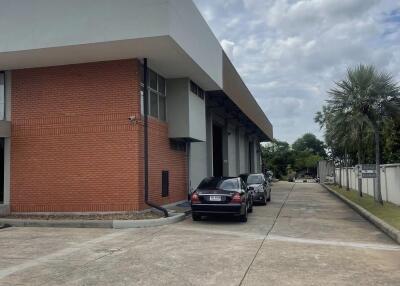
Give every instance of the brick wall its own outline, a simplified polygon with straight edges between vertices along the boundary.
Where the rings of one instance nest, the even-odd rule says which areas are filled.
[[[160,205],[180,201],[187,199],[187,159],[185,151],[179,151],[171,149],[168,137],[168,127],[166,123],[150,118],[149,119],[149,200]],[[162,170],[169,171],[169,196],[164,198],[161,196],[162,186]],[[142,168],[142,175],[144,178],[144,169]],[[142,204],[142,208],[147,207]]]
[[[16,70],[12,72],[12,126],[11,149],[11,212],[50,212],[121,211],[138,210],[143,208],[143,149],[142,124],[131,125],[127,118],[133,114],[140,118],[139,73],[139,63],[135,60],[116,61],[32,69]],[[185,152],[169,150],[167,124],[152,120],[150,135],[150,142],[156,142],[161,145],[156,148],[152,146],[151,150],[158,153],[151,156],[151,198],[158,202],[169,202],[180,200],[186,189],[185,173],[186,174]],[[161,201],[161,190],[157,190],[161,181],[161,174],[157,174],[160,169],[171,168],[171,179],[174,183],[170,198],[166,200]]]

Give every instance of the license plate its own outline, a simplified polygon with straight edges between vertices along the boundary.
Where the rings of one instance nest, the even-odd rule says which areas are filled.
[[[210,196],[209,200],[212,201],[221,201],[222,200],[221,196]]]

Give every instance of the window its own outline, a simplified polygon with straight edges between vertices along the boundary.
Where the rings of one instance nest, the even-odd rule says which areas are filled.
[[[264,182],[264,176],[261,174],[251,174],[253,175],[249,175],[247,179],[247,184],[263,184]]]
[[[192,81],[190,81],[190,88],[191,92],[195,94],[200,98],[203,100],[204,100],[204,90],[202,89],[196,84]]]
[[[159,96],[159,103],[158,101],[159,107],[159,119],[163,121],[166,121],[166,97],[164,96]]]
[[[190,89],[192,93],[197,94],[197,85],[192,81],[190,81]]]
[[[185,153],[186,149],[186,143],[183,141],[181,141],[170,139],[170,147],[172,150],[179,151],[184,151]]]
[[[155,72],[149,68],[148,73],[148,93],[149,107],[148,114],[153,117],[166,122],[166,80]],[[143,76],[143,72],[141,72],[141,107],[142,113],[144,110],[144,87],[143,83],[144,79]]]
[[[4,120],[5,114],[5,99],[6,89],[6,85],[5,81],[6,81],[4,72],[0,72],[0,120]]]
[[[207,178],[202,181],[198,187],[198,189],[207,190],[213,190],[217,189],[224,190],[236,190],[240,188],[239,183],[237,178],[225,178],[210,177],[212,178]]]
[[[150,90],[150,110],[149,115],[151,115],[153,117],[158,118],[158,97],[157,93],[152,90]]]

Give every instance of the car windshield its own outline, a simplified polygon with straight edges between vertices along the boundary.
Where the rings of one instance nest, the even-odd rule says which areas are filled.
[[[198,188],[199,189],[205,189],[207,190],[214,189],[231,190],[235,190],[239,189],[238,179],[236,178],[230,178],[226,179],[220,178],[205,178],[200,184]]]
[[[252,174],[254,175],[249,175],[247,179],[247,184],[262,184],[263,182],[263,175],[259,174]]]

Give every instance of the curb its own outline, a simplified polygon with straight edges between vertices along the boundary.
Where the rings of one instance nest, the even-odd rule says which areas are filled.
[[[182,213],[177,214],[173,213],[169,217],[165,218],[154,219],[142,220],[113,220],[112,223],[112,227],[115,229],[138,228],[151,227],[166,225],[178,222],[184,220],[186,216]]]
[[[112,228],[112,220],[49,220],[27,219],[26,220],[20,219],[10,219],[0,218],[0,224],[7,224],[14,227],[50,227],[73,228]]]
[[[112,228],[116,229],[137,228],[152,227],[166,225],[178,222],[184,220],[186,216],[182,213],[177,214],[173,213],[167,218],[165,218],[142,220],[39,220],[29,219],[25,220],[19,219],[4,219],[0,218],[0,225],[9,225],[15,227],[49,227],[72,228]]]
[[[392,239],[399,244],[400,244],[400,230],[398,230],[382,220],[368,211],[357,204],[348,199],[342,195],[338,193],[326,185],[322,183],[321,184],[322,186],[331,193],[340,199],[344,202],[360,215],[374,225]]]

